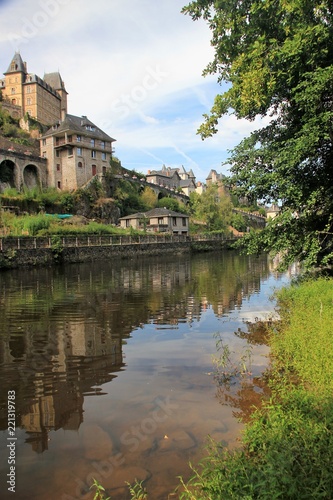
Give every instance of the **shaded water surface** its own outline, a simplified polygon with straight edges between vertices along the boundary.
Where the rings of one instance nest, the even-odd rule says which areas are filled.
[[[94,497],[88,489],[93,477],[100,480],[113,500],[123,500],[129,497],[123,481],[145,480],[150,500],[165,499],[178,484],[177,475],[190,476],[188,461],[195,462],[204,456],[203,445],[208,434],[231,447],[236,446],[241,427],[235,418],[232,406],[222,405],[212,375],[212,355],[216,353],[214,334],[218,333],[238,357],[243,351],[246,341],[233,332],[246,328],[243,321],[264,317],[273,306],[269,299],[272,289],[288,279],[271,274],[268,256],[251,258],[228,252],[195,256],[179,256],[123,262],[102,262],[53,268],[10,271],[0,274],[0,449],[1,498],[48,500],[89,499]],[[15,391],[16,424],[15,439],[15,494],[8,491],[9,458],[7,412],[7,391]],[[259,374],[267,362],[266,346],[257,346],[252,354],[252,372]]]

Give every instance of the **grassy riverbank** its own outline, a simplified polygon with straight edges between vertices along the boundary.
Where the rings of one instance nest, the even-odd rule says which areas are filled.
[[[333,499],[333,342],[332,333],[333,317],[333,280],[320,279],[291,286],[277,293],[281,320],[270,332],[270,342],[272,358],[270,371],[267,376],[272,395],[261,409],[256,410],[246,428],[243,438],[243,447],[235,452],[229,452],[219,446],[213,445],[208,456],[196,470],[195,475],[187,486],[187,492],[182,494],[180,498],[193,500],[262,499]]]

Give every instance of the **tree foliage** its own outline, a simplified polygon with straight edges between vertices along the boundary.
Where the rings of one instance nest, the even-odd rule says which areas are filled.
[[[195,219],[202,221],[206,223],[208,230],[212,231],[215,230],[226,230],[231,221],[232,215],[232,204],[230,198],[225,193],[223,187],[216,184],[212,184],[207,187],[207,189],[200,195],[194,192],[190,196],[191,209],[194,220]]]
[[[333,4],[328,0],[197,0],[184,7],[183,12],[191,15],[194,20],[202,18],[207,21],[212,32],[212,44],[215,49],[214,60],[206,67],[205,74],[217,74],[219,82],[228,82],[228,89],[216,97],[210,114],[205,115],[205,121],[198,131],[203,139],[217,132],[219,118],[232,112],[238,118],[253,120],[258,117],[265,118],[262,128],[253,132],[231,152],[231,183],[238,189],[239,193],[269,203],[278,199],[282,205],[281,215],[269,224],[262,233],[248,236],[247,250],[272,249],[276,251],[288,251],[288,260],[298,259],[304,261],[308,266],[333,264],[333,147]]]

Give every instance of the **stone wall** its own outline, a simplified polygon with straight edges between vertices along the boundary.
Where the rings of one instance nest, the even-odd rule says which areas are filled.
[[[0,253],[0,269],[21,267],[26,266],[52,265],[56,263],[67,263],[90,262],[98,260],[107,260],[114,259],[135,258],[144,255],[152,256],[170,254],[175,254],[187,252],[191,250],[191,242],[181,242],[179,243],[168,243],[162,246],[160,243],[154,244],[135,244],[107,246],[79,247],[63,248],[13,249],[6,250]]]
[[[58,263],[69,263],[88,262],[99,260],[134,258],[142,256],[153,256],[169,254],[175,255],[186,252],[193,252],[218,251],[230,247],[236,238],[227,239],[197,240],[180,236],[174,236],[173,241],[161,240],[154,242],[148,237],[141,243],[128,242],[129,237],[119,244],[106,244],[102,244],[102,237],[89,237],[91,245],[87,244],[87,238],[84,238],[86,244],[82,244],[82,239],[66,237],[66,241],[61,238],[55,239],[46,237],[42,238],[16,238],[0,239],[0,269],[13,268],[27,266],[52,265]]]

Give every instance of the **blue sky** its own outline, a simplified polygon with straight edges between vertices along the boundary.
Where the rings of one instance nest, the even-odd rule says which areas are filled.
[[[228,170],[220,164],[227,159],[229,150],[259,125],[228,116],[221,120],[218,134],[204,141],[195,133],[202,120],[202,115],[211,109],[215,95],[223,89],[216,82],[216,76],[203,77],[201,73],[214,56],[210,43],[210,30],[204,21],[193,22],[190,17],[180,13],[181,9],[188,2],[181,0],[49,0],[13,0],[6,2],[0,0],[0,72],[5,72],[16,50],[20,51],[23,60],[27,62],[28,71],[43,77],[44,72],[60,71],[68,92],[68,112],[77,116],[85,115],[115,139],[115,154],[121,160],[124,167],[146,173],[148,169],[160,169],[162,165],[192,169],[198,180],[205,181],[211,168],[224,173]]]

